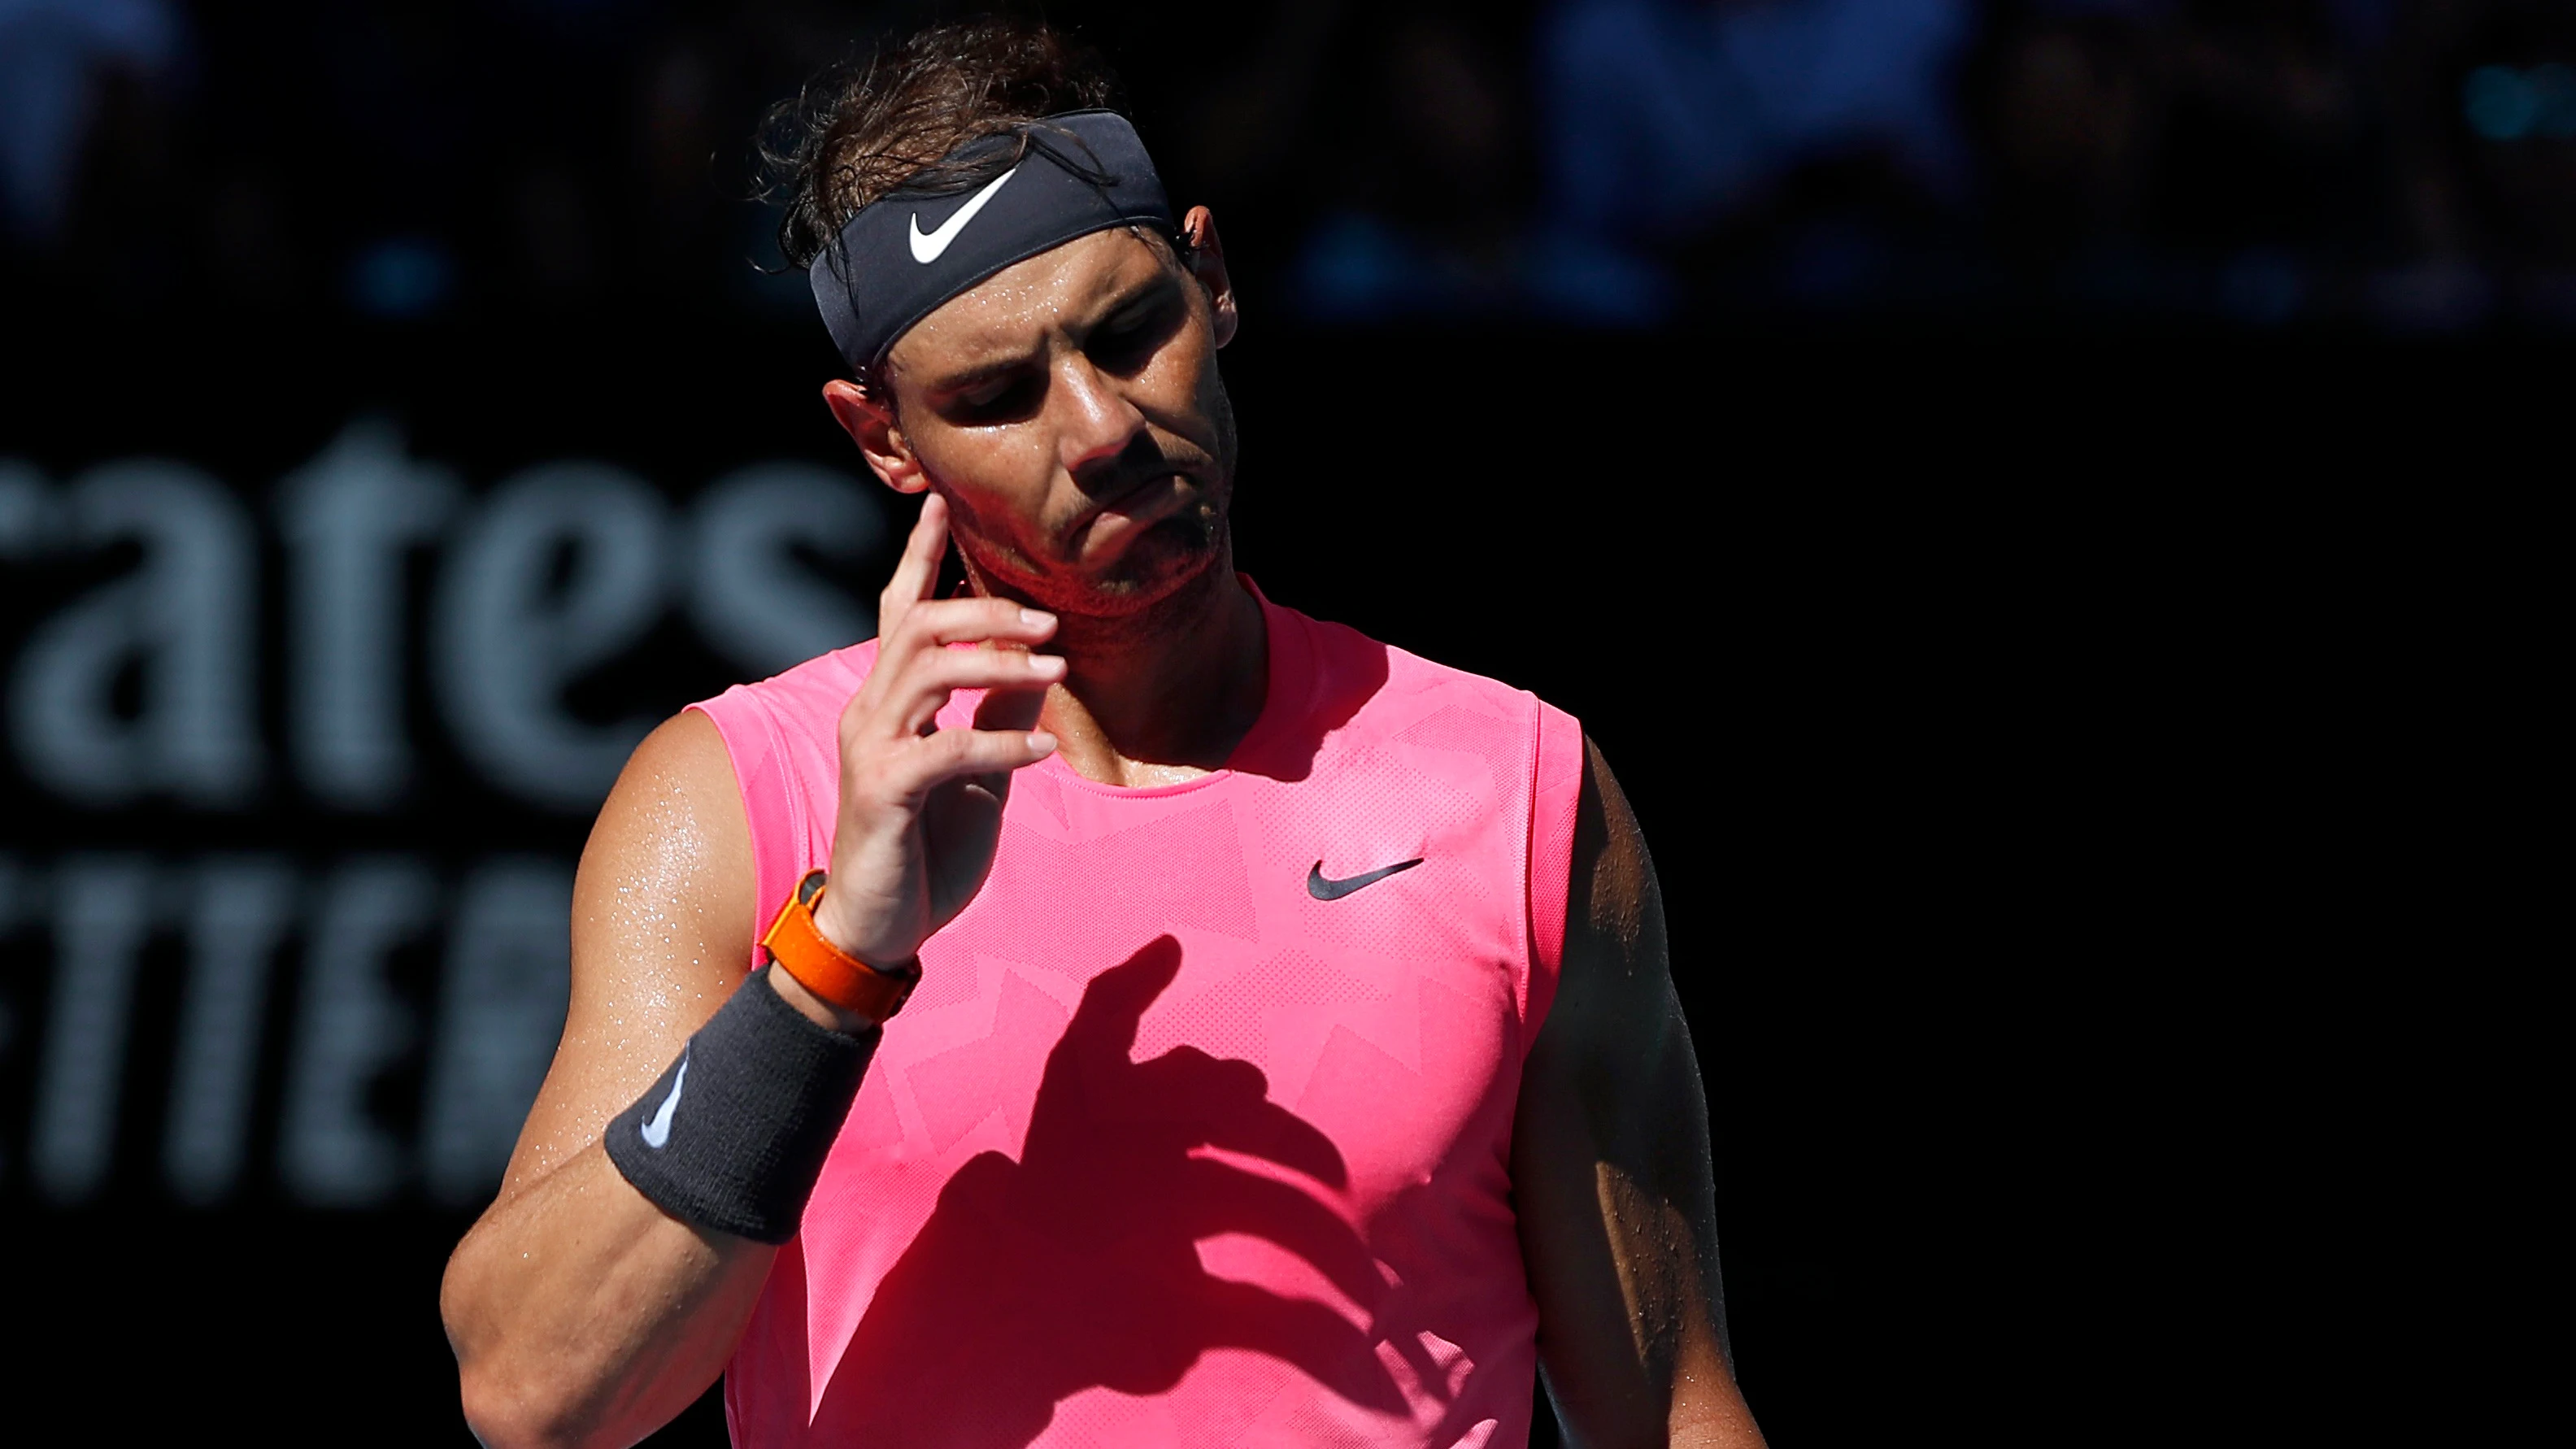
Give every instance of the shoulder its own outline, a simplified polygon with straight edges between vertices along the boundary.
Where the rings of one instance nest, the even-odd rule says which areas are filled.
[[[745,898],[749,895],[749,836],[733,760],[714,720],[693,707],[660,724],[634,751],[603,805],[582,856],[576,897],[606,890],[627,896],[646,882],[663,892],[723,891],[737,875]],[[576,898],[577,933],[593,902]]]
[[[1638,1052],[1669,1026],[1675,1012],[1662,895],[1647,845],[1621,788],[1597,748],[1586,739],[1581,746],[1578,799],[1573,800],[1562,870],[1563,894],[1557,907],[1562,925],[1561,966],[1531,1054],[1531,1070],[1545,1077],[1570,1065]]]
[[[877,640],[871,639],[808,660],[768,679],[737,685],[712,698],[691,704],[686,713],[704,714],[738,757],[764,725],[794,734],[810,732],[818,726],[828,736],[843,707],[871,671],[878,650]]]
[[[819,850],[827,855],[831,820],[837,808],[839,779],[839,722],[845,709],[872,669],[879,649],[871,639],[807,661],[769,679],[736,686],[685,711],[681,719],[698,721],[731,768],[727,776],[751,861],[743,891],[755,901],[775,902]]]
[[[691,704],[680,718],[696,717],[711,725],[745,800],[771,801],[784,795],[809,794],[827,781],[837,786],[838,722],[843,711],[874,665],[878,645],[873,639],[811,659],[765,680],[733,686],[717,696]]]
[[[1316,620],[1282,609],[1303,628],[1316,656],[1320,710],[1343,718],[1359,732],[1437,748],[1463,749],[1522,764],[1506,773],[1521,776],[1535,763],[1541,781],[1560,774],[1570,789],[1580,746],[1580,729],[1572,717],[1526,690],[1377,641],[1348,625]]]
[[[1582,741],[1582,764],[1571,851],[1569,891],[1569,965],[1580,956],[1614,959],[1621,971],[1641,952],[1662,956],[1660,894],[1646,840],[1620,785],[1596,745],[1587,738]]]

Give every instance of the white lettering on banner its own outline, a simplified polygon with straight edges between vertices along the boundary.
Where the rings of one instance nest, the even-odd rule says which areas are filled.
[[[565,705],[567,688],[645,636],[678,592],[697,631],[721,653],[760,676],[871,635],[872,596],[838,586],[882,563],[890,532],[876,493],[845,472],[795,461],[752,464],[718,478],[690,509],[685,542],[670,527],[662,500],[630,472],[581,459],[523,470],[472,509],[448,470],[410,457],[391,421],[361,416],[280,485],[274,518],[285,547],[285,724],[297,777],[316,799],[343,810],[375,812],[401,805],[417,767],[406,702],[405,563],[462,525],[438,572],[429,633],[436,701],[463,756],[495,786],[548,808],[580,813],[595,806],[652,719],[582,720]],[[0,560],[139,542],[144,557],[131,574],[93,587],[35,626],[9,675],[5,711],[18,756],[32,782],[79,805],[114,808],[165,795],[193,807],[238,808],[255,796],[266,763],[257,725],[258,552],[250,512],[228,491],[186,464],[137,458],[104,463],[57,491],[25,460],[0,460]],[[139,677],[139,709],[118,694]]]
[[[399,433],[384,420],[354,421],[312,462],[282,483],[277,517],[289,552],[288,665],[290,737],[301,778],[314,795],[345,809],[380,809],[395,803],[406,790],[412,763],[403,720],[403,564],[409,551],[433,540],[456,506],[460,490],[447,472],[406,458]]]
[[[155,924],[153,871],[143,856],[119,855],[68,857],[58,868],[54,885],[55,966],[30,1146],[31,1167],[40,1189],[57,1204],[85,1201],[103,1184],[111,1168],[135,977],[141,951]]]
[[[427,1081],[421,1155],[429,1194],[446,1204],[479,1205],[495,1191],[562,1031],[568,1000],[572,873],[556,860],[507,858],[483,864],[464,884],[445,954],[433,1054]]]
[[[876,554],[886,538],[885,519],[874,495],[846,474],[810,464],[777,461],[739,469],[712,484],[696,505],[689,601],[698,632],[725,654],[762,677],[874,635],[874,607],[810,575],[791,551],[799,545],[852,571]]]
[[[195,872],[186,925],[189,950],[164,1146],[164,1168],[172,1192],[183,1201],[199,1205],[221,1201],[233,1191],[241,1174],[250,1131],[261,1028],[275,956],[291,930],[297,894],[294,872],[284,861],[253,857],[218,857],[204,862]]]
[[[449,896],[425,861],[396,855],[361,859],[309,884],[284,857],[221,854],[173,865],[138,855],[83,854],[37,869],[0,854],[0,944],[51,898],[54,967],[31,1125],[31,1185],[47,1200],[69,1207],[96,1200],[115,1178],[129,1069],[154,1082],[155,1068],[127,1047],[143,1031],[137,969],[159,933],[176,930],[187,951],[177,990],[175,1032],[159,1166],[170,1199],[201,1208],[235,1199],[249,1182],[263,1060],[285,1055],[275,1173],[288,1199],[314,1207],[361,1208],[394,1203],[416,1185],[441,1205],[479,1206],[495,1189],[554,1051],[568,1007],[571,861],[508,855],[477,864]],[[419,1015],[389,969],[395,953],[441,935],[433,1033],[419,1054]],[[303,965],[291,1023],[270,1044],[263,1030],[281,965],[300,942]],[[421,1081],[417,1121],[384,1114],[382,1087]],[[0,1002],[0,1053],[10,1048],[5,1004]]]
[[[602,726],[587,725],[567,712],[562,694],[577,676],[634,643],[657,620],[663,601],[664,509],[659,499],[633,475],[603,463],[569,462],[533,468],[500,485],[457,543],[440,580],[432,647],[439,692],[458,745],[495,783],[537,804],[568,812],[595,809],[627,757],[655,721],[638,716]],[[559,589],[552,578],[565,552],[571,565]]]
[[[463,873],[414,855],[345,856],[350,845],[384,843],[395,813],[434,804],[417,825],[459,845],[515,843],[529,816],[464,792],[488,827],[420,797],[430,771],[568,814],[595,809],[637,739],[678,700],[638,689],[634,718],[574,705],[592,672],[627,657],[681,605],[690,630],[751,678],[872,634],[874,579],[895,539],[881,494],[849,472],[800,462],[760,462],[719,475],[678,516],[641,477],[603,462],[575,459],[517,471],[477,498],[445,467],[414,456],[393,420],[359,415],[277,484],[273,509],[184,462],[127,457],[52,476],[25,458],[0,458],[0,561],[12,606],[43,593],[43,610],[0,629],[0,724],[18,780],[60,805],[0,821],[0,1058],[30,1082],[24,1120],[0,1122],[0,1188],[72,1207],[133,1189],[207,1208],[263,1190],[312,1206],[479,1202],[497,1183],[560,1033],[568,994],[570,860],[499,855]],[[37,857],[44,820],[67,821],[82,854]],[[270,749],[282,745],[297,791],[268,791]],[[262,737],[263,680],[280,688],[279,738]],[[208,853],[173,862],[173,829]],[[704,688],[694,655],[670,687]],[[421,719],[440,720],[447,740],[419,736]],[[263,599],[283,606],[263,634]]]
[[[197,470],[171,461],[137,460],[102,464],[72,483],[65,499],[67,543],[95,549],[130,540],[142,543],[145,556],[135,573],[94,590],[38,627],[19,659],[9,699],[12,732],[28,772],[51,790],[87,805],[116,805],[161,790],[203,807],[246,804],[262,772],[252,679],[253,618],[257,597],[255,537],[246,511],[229,492]],[[139,717],[121,719],[112,699],[117,676],[132,663],[143,669]]]
[[[424,932],[433,919],[436,892],[428,870],[416,860],[380,857],[343,866],[327,884],[306,946],[302,998],[290,1063],[280,1145],[280,1174],[295,1197],[317,1205],[351,1207],[382,1203],[401,1187],[407,1165],[402,1145],[370,1114],[369,1093],[377,1078],[414,1043],[415,1014],[392,990],[386,973],[391,954]]]

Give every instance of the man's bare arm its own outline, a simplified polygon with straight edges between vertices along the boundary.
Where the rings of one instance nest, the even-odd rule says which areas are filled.
[[[459,1364],[464,1411],[477,1436],[491,1446],[629,1444],[666,1422],[714,1381],[735,1348],[777,1249],[674,1220],[630,1186],[599,1145],[606,1123],[643,1093],[744,978],[753,934],[753,872],[748,835],[729,758],[711,720],[687,712],[662,726],[636,751],[605,805],[580,863],[572,921],[572,994],[563,1040],[513,1155],[500,1196],[455,1251],[442,1286],[441,1309]]]
[[[644,1092],[743,982],[756,924],[750,834],[729,756],[711,720],[685,712],[640,745],[604,807],[583,858],[574,900],[571,1003],[564,1039],[517,1147],[500,1197],[453,1255],[441,1297],[468,1420],[487,1444],[624,1445],[659,1427],[713,1382],[731,1356],[775,1256],[775,1248],[679,1221],[634,1189],[599,1144],[605,1126]],[[840,795],[828,889],[815,924],[839,948],[868,961],[902,961],[967,904],[991,870],[1010,773],[1052,753],[1054,738],[1034,729],[1047,687],[1065,677],[1062,658],[1030,652],[1053,635],[1055,617],[999,598],[933,599],[938,565],[946,546],[946,504],[929,498],[879,603],[880,652],[839,719]],[[875,1024],[828,1004],[782,971],[761,979],[817,1026],[852,1035]],[[971,728],[933,728],[937,713],[957,689],[985,691]],[[956,642],[1009,646],[955,650]]]
[[[1672,983],[1660,895],[1642,836],[1605,762],[1587,740],[1560,989],[1526,1063],[1513,1146],[1514,1183],[1528,1272],[1541,1314],[1539,1346],[1548,1384],[1575,1442],[1585,1445],[1761,1445],[1761,1436],[1735,1384],[1724,1331],[1706,1104],[1689,1035]]]

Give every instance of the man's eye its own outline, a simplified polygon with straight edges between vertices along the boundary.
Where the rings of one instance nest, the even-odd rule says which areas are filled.
[[[1002,378],[957,395],[957,404],[960,410],[971,416],[981,418],[1006,414],[1025,401],[1029,384],[1021,378]]]
[[[1129,322],[1105,329],[1097,335],[1094,345],[1095,355],[1106,361],[1125,361],[1133,358],[1140,352],[1145,341],[1145,328],[1137,323]]]
[[[1095,333],[1090,345],[1092,354],[1102,365],[1121,370],[1145,361],[1173,329],[1174,311],[1167,306],[1155,305],[1108,324]]]

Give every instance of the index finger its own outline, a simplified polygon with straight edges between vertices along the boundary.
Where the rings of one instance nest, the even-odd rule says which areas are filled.
[[[888,636],[911,606],[930,597],[935,587],[938,569],[946,548],[947,504],[936,492],[925,495],[917,521],[879,602],[879,637]]]

